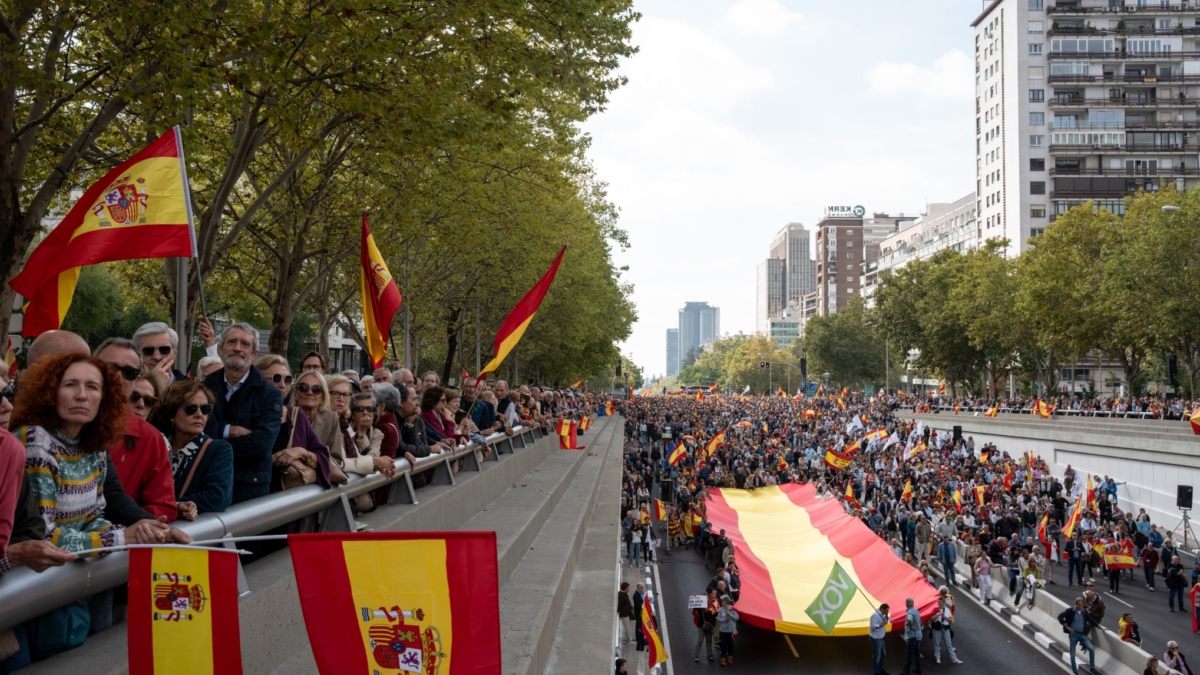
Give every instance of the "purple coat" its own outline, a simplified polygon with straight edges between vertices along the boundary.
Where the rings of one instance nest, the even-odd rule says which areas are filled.
[[[317,477],[317,482],[325,488],[331,488],[330,475],[330,454],[326,445],[319,439],[307,417],[296,408],[292,406],[285,406],[287,418],[281,425],[276,441],[273,453],[292,447],[302,447],[315,454],[318,458]]]

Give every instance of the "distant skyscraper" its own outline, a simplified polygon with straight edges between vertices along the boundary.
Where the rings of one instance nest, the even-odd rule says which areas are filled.
[[[786,305],[786,275],[787,269],[785,259],[769,258],[758,266],[757,275],[756,329],[759,332],[765,332],[769,321],[780,316]]]
[[[719,320],[720,309],[705,302],[688,302],[679,312],[679,369],[686,368],[698,354],[701,347],[717,339],[720,331]]]
[[[680,370],[679,365],[680,360],[679,345],[679,328],[668,328],[666,331],[666,377],[676,376]]]
[[[810,249],[810,232],[800,223],[789,223],[776,236],[771,245],[770,258],[784,260],[786,273],[784,284],[786,291],[779,313],[773,314],[770,318],[776,318],[789,305],[799,306],[803,296],[815,290],[816,278],[815,266]]]

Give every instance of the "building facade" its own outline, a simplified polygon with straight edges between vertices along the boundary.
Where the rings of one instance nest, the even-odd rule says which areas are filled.
[[[780,315],[786,306],[787,284],[787,264],[785,260],[772,257],[767,259],[757,267],[756,298],[756,330],[760,332],[766,331],[768,321]]]
[[[680,370],[687,367],[698,354],[703,346],[716,340],[720,334],[720,309],[705,302],[687,302],[679,312],[679,352],[678,366]]]
[[[865,211],[860,207],[828,207],[826,215],[816,226],[816,279],[817,313],[821,315],[831,314],[844,307],[850,297],[859,292],[859,274],[863,258],[863,218]]]
[[[905,224],[896,232],[881,243],[877,262],[864,264],[863,296],[868,306],[872,306],[874,287],[879,274],[902,267],[912,260],[927,259],[942,250],[951,249],[962,253],[979,247],[984,241],[976,214],[977,200],[973,192],[951,203],[930,203],[927,213],[916,220]]]
[[[784,260],[786,272],[786,292],[785,299],[780,311],[789,306],[798,305],[803,296],[815,290],[815,266],[812,258],[810,242],[811,232],[800,223],[789,223],[777,234],[771,245],[770,257]]]
[[[666,331],[666,376],[671,377],[677,375],[680,369],[679,364],[680,360],[679,343],[679,328],[668,328]]]
[[[1197,183],[1200,122],[1200,14],[1193,3],[1175,0],[993,0],[975,21],[977,209],[982,239],[1006,238],[1010,255],[1016,255],[1057,216],[1089,200],[1119,215],[1124,213],[1123,199],[1140,189],[1158,190],[1165,181],[1185,190]]]

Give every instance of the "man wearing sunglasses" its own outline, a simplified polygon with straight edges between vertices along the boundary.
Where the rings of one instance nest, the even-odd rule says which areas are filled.
[[[123,488],[137,503],[156,517],[164,517],[168,523],[177,519],[173,474],[168,446],[161,433],[130,410],[127,417],[124,440],[109,445],[108,452],[117,469]],[[94,355],[118,372],[127,397],[135,396],[134,383],[140,373],[141,362],[134,342],[123,338],[108,338],[96,348]]]
[[[165,390],[168,385],[176,381],[187,379],[185,374],[174,368],[179,345],[178,333],[164,322],[150,322],[139,327],[134,333],[132,339],[146,369],[157,382],[160,391]],[[206,345],[207,356],[216,356],[217,351],[212,326],[202,318],[197,327],[199,335]]]

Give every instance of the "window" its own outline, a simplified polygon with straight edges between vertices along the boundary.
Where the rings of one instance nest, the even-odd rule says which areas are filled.
[[[1044,126],[1045,122],[1045,114],[1042,112],[1031,112],[1029,115],[1029,124],[1032,126]]]
[[[1043,22],[1039,21],[1030,21],[1028,25],[1028,30],[1029,34],[1034,35],[1040,35],[1044,33],[1043,26]]]
[[[1043,52],[1043,45],[1041,44],[1029,43],[1029,55],[1041,55]]]
[[[1029,102],[1044,102],[1044,90],[1040,89],[1030,89],[1029,92]]]
[[[1089,67],[1087,62],[1069,61],[1067,62],[1052,62],[1050,65],[1050,75],[1054,76],[1059,75],[1089,75]]]
[[[1031,228],[1030,233],[1030,238],[1035,237],[1040,235],[1044,233],[1044,228]]]
[[[1029,79],[1034,80],[1039,80],[1044,79],[1044,66],[1029,66]]]
[[[851,241],[847,241],[846,244],[847,248],[849,248],[853,247],[854,243]]]
[[[1043,181],[1032,181],[1030,184],[1030,194],[1035,195],[1041,195],[1045,194],[1046,190],[1046,183]]]
[[[1045,171],[1045,158],[1030,158],[1030,171]]]
[[[853,253],[849,252],[846,253],[846,258],[849,259],[853,259]]]
[[[1044,147],[1045,136],[1043,135],[1030,135],[1030,147]]]
[[[1043,0],[1029,0],[1028,5],[1028,11],[1043,11]]]
[[[1033,218],[1042,218],[1046,217],[1046,209],[1045,205],[1032,205],[1030,215]]]

